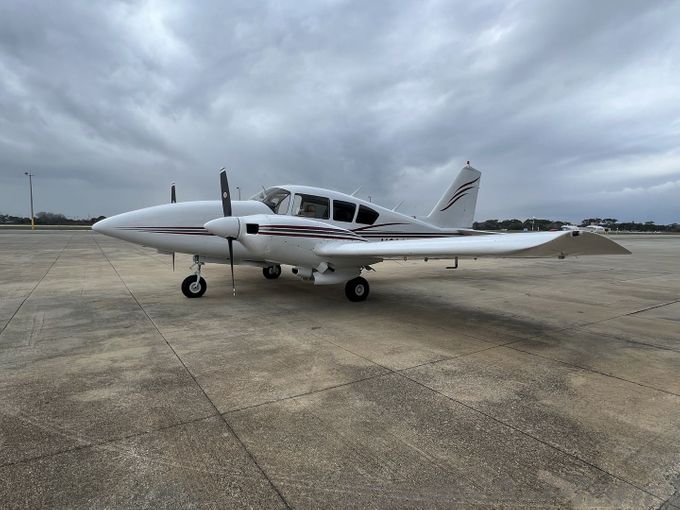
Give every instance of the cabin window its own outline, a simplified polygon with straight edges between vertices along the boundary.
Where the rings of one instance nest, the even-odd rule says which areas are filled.
[[[315,219],[329,219],[330,201],[328,198],[318,196],[303,194],[296,194],[293,204],[293,215]]]
[[[356,204],[344,201],[334,200],[333,203],[333,219],[336,221],[349,222],[353,221],[356,208]]]
[[[370,225],[374,224],[378,217],[379,213],[372,209],[362,205],[360,205],[356,220],[356,223],[366,224]]]
[[[270,188],[251,198],[260,201],[266,205],[276,214],[280,214],[284,215],[288,213],[290,202],[290,192],[281,188]]]

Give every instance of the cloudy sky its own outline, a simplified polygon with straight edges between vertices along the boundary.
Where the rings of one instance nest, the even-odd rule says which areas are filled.
[[[663,223],[680,219],[680,2],[608,0],[520,1],[227,1],[149,2],[80,1],[40,2],[13,0],[0,2],[0,212],[28,215],[26,170],[34,172],[36,208],[76,216],[107,215],[167,201],[169,182],[177,181],[179,200],[218,199],[218,167],[229,167],[232,186],[240,186],[245,197],[265,186],[286,183],[316,185],[350,192],[362,184],[362,194],[390,208],[403,199],[402,212],[426,214],[468,158],[483,174],[476,219],[538,216],[576,220],[595,216]]]

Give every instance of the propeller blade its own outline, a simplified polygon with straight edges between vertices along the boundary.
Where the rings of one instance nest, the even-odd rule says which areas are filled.
[[[232,205],[226,171],[223,167],[220,173],[221,197],[224,217],[232,217]],[[232,283],[233,295],[236,296],[234,271],[233,248],[233,242],[234,238],[230,234],[227,238],[229,253]],[[238,233],[240,223],[237,217],[233,219],[236,220],[236,236]],[[223,220],[230,224],[229,226],[233,227],[233,220]]]
[[[221,194],[223,213],[225,217],[232,216],[232,209],[231,198],[227,179],[226,170],[222,169],[220,173]]]
[[[176,193],[175,184],[173,181],[171,184],[171,203],[176,203]]]
[[[231,272],[232,281],[233,295],[236,296],[235,282],[234,273],[233,250],[233,240],[230,236],[230,238],[227,238],[228,243],[229,253]]]

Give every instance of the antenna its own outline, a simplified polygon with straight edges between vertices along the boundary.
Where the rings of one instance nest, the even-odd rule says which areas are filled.
[[[404,202],[404,200],[402,200],[391,210],[393,211],[397,211],[397,210]]]
[[[355,191],[350,194],[350,196],[355,196],[361,189],[363,185],[360,185]]]

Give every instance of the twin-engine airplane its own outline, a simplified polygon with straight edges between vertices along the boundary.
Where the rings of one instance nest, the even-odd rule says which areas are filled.
[[[346,194],[319,188],[292,185],[269,188],[248,200],[232,202],[225,169],[220,174],[222,201],[176,202],[174,184],[171,193],[171,203],[120,214],[96,223],[93,227],[95,231],[172,254],[179,252],[193,255],[194,273],[184,280],[181,287],[185,297],[201,297],[207,289],[206,281],[201,276],[201,267],[207,262],[230,263],[233,289],[235,294],[233,265],[238,264],[262,267],[265,279],[276,279],[281,275],[281,265],[290,265],[294,274],[317,285],[345,283],[345,295],[352,301],[364,301],[369,293],[369,284],[360,274],[365,270],[372,270],[372,265],[388,259],[420,258],[426,260],[487,257],[563,257],[575,255],[628,254],[628,250],[600,235],[579,231],[498,234],[471,230],[481,173],[467,164],[427,217],[418,218],[387,209]]]

